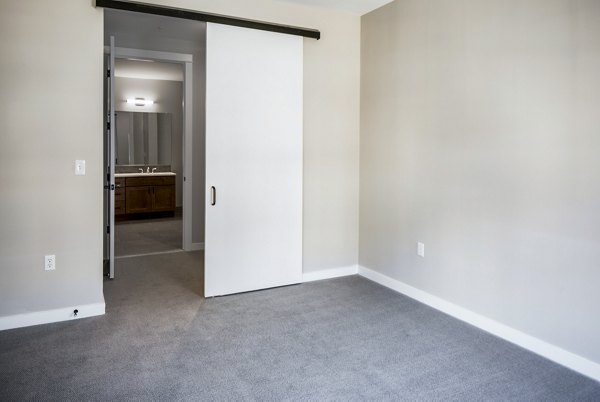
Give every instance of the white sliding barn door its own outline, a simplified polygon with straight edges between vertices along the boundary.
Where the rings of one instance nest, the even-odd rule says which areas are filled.
[[[206,153],[205,297],[210,297],[299,283],[302,277],[302,169],[303,41],[301,37],[236,27],[207,23]]]

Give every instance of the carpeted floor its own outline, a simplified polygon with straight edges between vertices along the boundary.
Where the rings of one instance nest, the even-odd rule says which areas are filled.
[[[169,251],[182,248],[182,219],[180,215],[172,218],[165,218],[123,221],[115,224],[115,256],[118,257]]]
[[[119,260],[119,277],[105,284],[107,311],[106,316],[0,332],[0,401],[41,400],[72,401],[95,400],[266,400],[445,400],[600,401],[600,384],[360,277],[355,276],[206,300],[202,299],[202,252],[182,253]]]

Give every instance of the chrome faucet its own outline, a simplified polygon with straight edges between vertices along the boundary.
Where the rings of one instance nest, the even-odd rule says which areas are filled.
[[[158,169],[155,167],[153,168],[152,169],[152,173],[156,173],[154,172]]]
[[[150,173],[150,168],[148,165],[146,173]]]
[[[140,172],[140,173],[144,173],[144,172],[143,168],[138,168]]]

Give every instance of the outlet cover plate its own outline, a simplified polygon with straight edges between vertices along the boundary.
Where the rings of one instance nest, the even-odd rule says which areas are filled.
[[[46,255],[44,259],[44,266],[46,271],[56,270],[56,259],[55,255]]]

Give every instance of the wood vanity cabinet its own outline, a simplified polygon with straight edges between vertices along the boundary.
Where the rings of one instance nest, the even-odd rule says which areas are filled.
[[[133,186],[131,187],[126,187],[126,213],[143,213],[152,212],[152,196],[153,186]]]
[[[124,188],[116,188],[117,192],[121,189],[124,190],[123,195],[123,214],[149,213],[156,212],[173,212],[175,209],[175,176],[156,176],[154,177],[130,177],[119,179],[124,181]],[[120,209],[118,204],[122,201],[117,201],[117,193],[115,194],[115,214]]]

